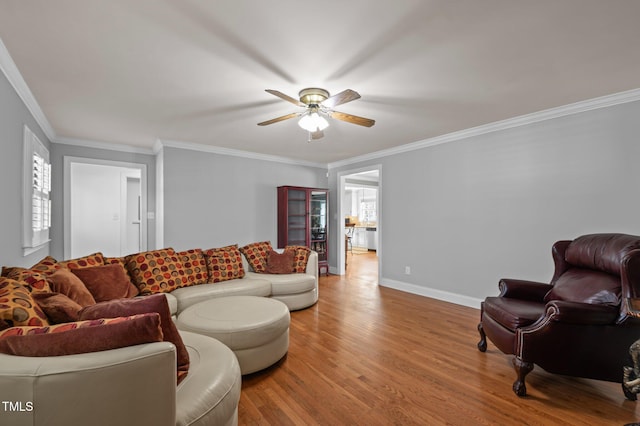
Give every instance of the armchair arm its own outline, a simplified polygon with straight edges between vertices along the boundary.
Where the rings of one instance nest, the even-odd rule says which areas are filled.
[[[547,292],[553,288],[553,285],[538,282],[523,280],[502,278],[499,283],[500,297],[505,297],[533,301],[542,301]]]
[[[138,424],[175,425],[176,413],[176,357],[175,346],[167,342],[157,342],[104,351],[83,354],[51,357],[25,357],[0,354],[0,401],[21,403],[21,409],[0,406],[0,423],[20,426],[44,424],[93,425]]]
[[[603,304],[592,304],[577,302],[555,300],[547,303],[545,316],[557,322],[586,325],[611,325],[615,323],[619,313],[619,307]]]

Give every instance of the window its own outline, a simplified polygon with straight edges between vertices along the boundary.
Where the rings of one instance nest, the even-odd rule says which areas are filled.
[[[51,183],[51,165],[49,161],[49,152],[31,130],[25,125],[24,130],[24,173],[23,216],[23,238],[24,256],[37,250],[49,241],[49,230],[51,226],[51,203],[50,199]]]

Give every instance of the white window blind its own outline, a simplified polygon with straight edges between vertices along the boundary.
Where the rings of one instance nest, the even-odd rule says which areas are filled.
[[[49,230],[51,226],[51,203],[50,199],[51,183],[51,165],[49,161],[49,152],[30,129],[25,125],[24,130],[24,167],[25,171],[24,180],[24,234],[23,243],[25,255],[36,250],[41,246],[49,241]]]

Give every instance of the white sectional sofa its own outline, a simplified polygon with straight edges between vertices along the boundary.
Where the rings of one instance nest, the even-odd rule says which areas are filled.
[[[281,301],[287,305],[291,311],[306,308],[316,303],[318,299],[318,254],[312,251],[309,256],[305,273],[287,274],[277,275],[253,272],[243,254],[243,267],[246,272],[243,278],[226,281],[213,284],[203,284],[187,287],[183,287],[166,294],[172,314],[176,315],[188,307],[199,302],[213,298],[239,295],[270,297]]]
[[[87,354],[32,358],[0,354],[0,401],[12,401],[12,407],[25,407],[25,411],[0,410],[0,424],[23,425],[193,425],[237,425],[237,408],[240,396],[241,374],[237,359],[231,350],[213,338],[181,330],[181,335],[190,357],[189,373],[183,381],[176,386],[176,347],[168,342],[151,343]],[[302,309],[316,303],[318,299],[318,255],[311,251],[305,273],[274,275],[253,272],[243,254],[243,267],[246,272],[244,278],[211,284],[202,284],[180,288],[165,294],[173,317],[191,305],[213,298],[243,295],[271,297],[285,303],[290,310]]]

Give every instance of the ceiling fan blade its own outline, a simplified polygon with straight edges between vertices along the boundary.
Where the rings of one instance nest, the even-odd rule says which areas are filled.
[[[335,95],[330,97],[321,103],[322,105],[328,108],[332,108],[339,105],[358,99],[361,97],[357,92],[350,89],[347,89]]]
[[[315,132],[309,132],[309,137],[308,142],[311,142],[312,140],[316,140],[320,139],[324,137],[324,134],[322,130],[319,130]]]
[[[273,119],[258,123],[259,126],[264,126],[268,125],[282,121],[299,116],[301,114],[299,113],[293,113],[282,116]]]
[[[306,107],[307,105],[294,98],[291,97],[276,90],[268,89],[264,90],[271,94],[291,103],[297,106],[299,106]]]
[[[373,126],[375,124],[375,120],[370,119],[357,116],[336,111],[331,111],[327,113],[333,118],[343,121],[362,126],[369,127]]]

